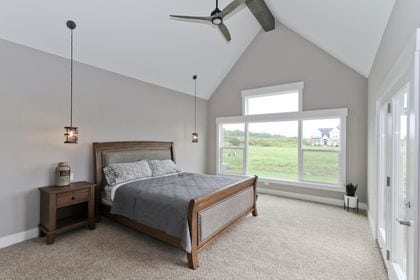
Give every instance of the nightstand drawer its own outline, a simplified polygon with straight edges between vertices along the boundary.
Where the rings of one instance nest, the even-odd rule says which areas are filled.
[[[70,205],[88,201],[89,199],[89,190],[81,190],[77,191],[68,192],[57,194],[57,207],[62,207]]]

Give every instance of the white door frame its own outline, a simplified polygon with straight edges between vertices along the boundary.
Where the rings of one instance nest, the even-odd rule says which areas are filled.
[[[414,246],[415,250],[414,261],[417,267],[414,277],[419,280],[420,276],[420,210],[420,176],[419,172],[420,168],[420,28],[418,28],[416,32],[416,44],[414,72],[415,77],[413,87],[415,93],[413,99],[413,107],[414,115],[409,117],[411,117],[414,119],[414,123],[412,128],[411,128],[415,138],[414,147],[411,152],[416,159],[413,167],[415,171],[415,175],[413,179],[413,184],[417,186],[415,194],[416,194],[414,209],[413,209],[416,214],[414,218],[415,225],[414,230],[416,237],[414,241]]]
[[[390,187],[391,182],[387,180],[388,175],[391,179],[392,166],[385,164],[385,160],[388,159],[392,161],[392,139],[393,121],[389,119],[392,115],[390,113],[392,102],[392,100],[388,94],[381,99],[382,100],[378,104],[379,132],[379,145],[377,145],[378,153],[378,167],[377,190],[377,204],[376,237],[382,256],[384,260],[388,259],[391,246],[389,238],[391,235],[391,226],[388,222],[392,213],[390,207],[392,204],[391,197],[391,185]],[[383,223],[384,229],[385,239],[382,238],[382,235],[379,222],[385,216]]]
[[[396,87],[409,71],[413,71],[414,74],[412,78],[414,82],[409,86],[412,87],[409,105],[409,116],[410,120],[409,137],[411,152],[410,167],[411,173],[409,180],[414,189],[414,197],[412,198],[413,216],[414,246],[413,259],[411,262],[408,279],[419,280],[420,270],[419,223],[419,208],[418,203],[420,202],[419,181],[419,169],[420,143],[419,139],[420,121],[420,87],[419,83],[420,75],[420,30],[419,28],[410,40],[380,87],[377,96],[382,96],[377,98],[376,107],[376,116],[375,143],[380,143],[381,139],[381,119],[382,107],[385,101],[391,100]],[[383,180],[383,172],[377,167],[376,174],[377,180],[376,193],[379,198],[380,185]],[[380,213],[378,203],[376,203],[376,209],[375,236],[378,240],[379,235],[378,218]],[[376,145],[376,155],[377,165],[379,165],[381,158],[381,154],[380,145]],[[390,270],[390,263],[385,259],[386,266]],[[391,279],[396,276],[390,275]]]

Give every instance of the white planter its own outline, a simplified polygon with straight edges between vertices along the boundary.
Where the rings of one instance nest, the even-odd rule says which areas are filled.
[[[356,196],[353,197],[351,196],[344,195],[345,206],[351,208],[357,208],[357,205],[358,197]]]

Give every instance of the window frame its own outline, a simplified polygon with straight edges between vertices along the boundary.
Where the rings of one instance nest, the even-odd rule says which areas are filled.
[[[299,82],[284,84],[260,88],[241,90],[242,102],[242,115],[248,115],[248,99],[251,98],[258,97],[275,96],[284,94],[288,94],[298,92],[298,112],[302,112],[303,109],[302,102],[303,97],[304,81]],[[276,114],[283,114],[281,113],[273,113]],[[261,115],[259,114],[253,114],[256,115]]]
[[[348,108],[340,108],[338,109],[333,109],[309,111],[293,112],[270,114],[247,115],[228,117],[222,117],[216,118],[216,122],[217,128],[216,132],[217,136],[216,151],[216,173],[219,175],[224,175],[238,177],[243,177],[248,176],[248,159],[249,137],[249,123],[268,122],[298,121],[298,180],[289,180],[259,176],[259,181],[266,184],[271,183],[317,189],[340,192],[345,190],[344,185],[346,181],[346,142],[347,122]],[[326,183],[303,180],[303,127],[302,122],[306,120],[318,120],[321,119],[340,119],[340,150],[337,151],[339,158],[339,177],[337,184]],[[221,172],[222,148],[222,138],[223,134],[222,129],[223,124],[235,124],[244,123],[245,127],[244,164],[244,170],[243,174]]]

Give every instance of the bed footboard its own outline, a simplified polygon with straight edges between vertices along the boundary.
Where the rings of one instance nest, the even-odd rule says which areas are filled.
[[[190,269],[195,269],[199,266],[198,261],[198,253],[216,239],[222,235],[224,231],[237,222],[243,217],[251,213],[257,217],[256,198],[256,190],[257,176],[241,181],[209,195],[191,201],[189,205],[188,221],[190,226],[192,250],[187,255]]]

